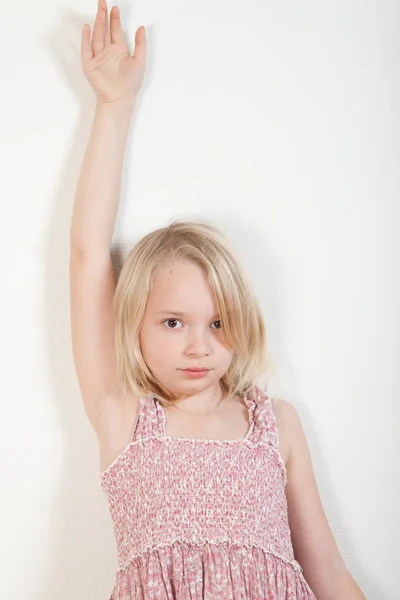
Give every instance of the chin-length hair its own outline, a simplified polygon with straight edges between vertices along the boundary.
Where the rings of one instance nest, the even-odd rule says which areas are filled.
[[[159,265],[169,261],[186,260],[194,261],[203,268],[217,304],[225,342],[232,351],[232,359],[228,369],[220,380],[221,388],[230,395],[248,395],[259,378],[266,376],[270,361],[266,338],[266,332],[260,307],[238,258],[226,237],[213,225],[203,222],[175,220],[165,227],[152,231],[137,242],[130,252],[121,269],[113,300],[113,310],[115,325],[115,348],[118,383],[121,393],[132,393],[139,397],[150,395],[158,399],[162,405],[168,406],[179,398],[156,378],[144,360],[140,346],[140,333],[149,294],[152,288],[152,275]]]

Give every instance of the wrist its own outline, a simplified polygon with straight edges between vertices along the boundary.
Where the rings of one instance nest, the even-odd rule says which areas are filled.
[[[121,119],[130,120],[134,111],[135,106],[136,102],[136,97],[131,98],[112,102],[108,102],[97,100],[95,109],[97,113],[106,114],[116,118]]]

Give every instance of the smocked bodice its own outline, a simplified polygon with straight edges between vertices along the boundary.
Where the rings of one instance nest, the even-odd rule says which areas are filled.
[[[133,559],[143,556],[147,552],[179,542],[192,545],[223,544],[259,548],[291,564],[296,571],[301,571],[300,565],[294,558],[288,520],[285,490],[286,470],[278,448],[278,434],[270,397],[259,387],[254,385],[254,392],[244,398],[249,414],[249,432],[243,440],[211,440],[172,438],[165,434],[165,414],[158,401],[151,397],[141,398],[138,420],[131,442],[110,466],[101,475],[101,486],[107,496],[116,537],[118,554],[118,569],[126,569]]]

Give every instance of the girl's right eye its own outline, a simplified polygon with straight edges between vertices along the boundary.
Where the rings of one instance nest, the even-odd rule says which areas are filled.
[[[176,319],[168,319],[164,321],[163,324],[169,324],[167,325],[179,323],[181,322]],[[166,327],[169,329],[174,329],[178,328],[173,325],[172,327],[168,326]]]

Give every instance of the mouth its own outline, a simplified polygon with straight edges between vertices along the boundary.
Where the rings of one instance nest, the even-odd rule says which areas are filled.
[[[206,376],[210,370],[211,369],[199,368],[195,367],[197,368],[183,369],[182,368],[182,372],[186,375],[184,376],[194,379],[198,379],[202,378]]]

